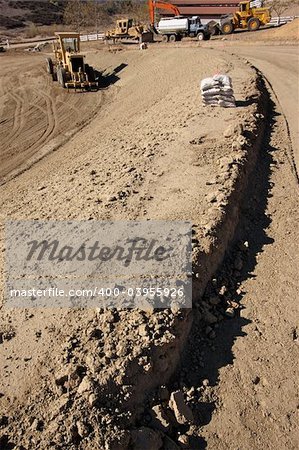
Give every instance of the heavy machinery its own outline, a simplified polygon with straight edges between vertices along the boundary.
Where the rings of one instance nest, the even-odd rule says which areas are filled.
[[[148,0],[148,5],[150,21],[150,26],[152,30],[156,33],[157,33],[157,31],[155,27],[155,21],[156,11],[157,9],[161,9],[169,11],[175,16],[180,16],[180,12],[178,8],[174,5],[170,3],[162,1],[150,0]]]
[[[146,31],[144,26],[137,22],[133,19],[129,18],[121,18],[116,21],[116,25],[114,29],[108,30],[105,34],[105,38],[108,39],[118,40],[127,39],[132,39],[137,40],[141,42],[146,42],[151,41],[152,35]]]
[[[256,4],[262,4],[260,2],[243,1],[239,3],[239,8],[234,14],[230,15],[223,16],[220,20],[220,26],[219,24],[220,31],[224,34],[228,34],[232,33],[236,29],[247,29],[250,31],[255,31],[259,29],[261,25],[265,25],[270,22],[271,18],[270,12],[269,8],[255,7]]]
[[[162,40],[165,42],[169,41],[172,42],[181,40],[181,38],[186,36],[195,37],[199,40],[209,39],[211,35],[210,29],[201,23],[200,17],[196,16],[190,17],[182,17],[178,8],[174,5],[168,2],[152,0],[148,0],[148,4],[151,29],[156,33],[162,35]],[[155,23],[156,9],[162,9],[170,12],[175,16],[168,18],[161,18],[156,29]]]
[[[56,39],[53,44],[54,60],[47,58],[47,72],[52,75],[53,80],[57,80],[62,87],[71,88],[91,89],[98,87],[98,82],[93,68],[85,62],[85,56],[80,51],[80,37],[79,33],[73,32],[55,32]]]
[[[188,17],[175,16],[170,18],[162,18],[159,22],[157,28],[158,33],[162,35],[162,40],[165,42],[169,41],[171,42],[180,41],[182,37],[186,37],[186,36],[200,40],[206,40],[210,39],[211,32],[208,26],[202,24],[200,19],[198,16]]]

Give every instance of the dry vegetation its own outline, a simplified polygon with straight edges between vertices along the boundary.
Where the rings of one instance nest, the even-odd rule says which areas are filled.
[[[102,30],[114,22],[116,16],[129,16],[139,21],[146,21],[148,17],[147,4],[146,0],[109,0],[105,1],[93,0],[66,0],[62,1],[48,0],[27,1],[17,0],[0,0],[0,29],[5,35],[21,33],[26,37],[31,38],[40,35],[52,35],[57,28],[70,27],[79,31],[96,30]]]

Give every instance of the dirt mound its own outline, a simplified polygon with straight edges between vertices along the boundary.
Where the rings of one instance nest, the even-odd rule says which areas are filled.
[[[296,19],[291,22],[280,26],[276,28],[263,32],[262,35],[263,39],[276,40],[282,40],[286,41],[291,40],[299,40],[299,19]]]
[[[222,36],[217,40],[221,40],[223,39],[228,42],[235,41],[246,41],[246,44],[251,42],[254,44],[258,41],[266,42],[269,41],[273,44],[273,41],[278,42],[295,41],[299,41],[299,19],[295,19],[291,22],[277,27],[266,28],[268,27],[262,28],[255,32],[242,31],[238,31],[224,38]]]
[[[218,312],[212,302],[199,303],[199,294],[224,253],[228,239],[232,237],[237,216],[236,197],[230,209],[230,195],[237,195],[241,175],[246,173],[248,152],[252,156],[251,139],[258,134],[257,123],[258,118],[256,80],[253,70],[234,57],[227,58],[223,53],[202,48],[198,44],[197,48],[151,47],[143,53],[137,49],[112,52],[113,48],[92,51],[87,57],[95,68],[103,70],[106,83],[103,101],[92,121],[65,144],[1,187],[2,219],[107,220],[189,219],[194,224],[193,251],[197,262],[194,266],[194,285],[196,314],[211,327],[206,333],[212,339],[212,324],[224,319],[232,307],[225,299]],[[0,348],[5,365],[0,391],[2,437],[0,442],[4,448],[16,444],[31,447],[65,449],[94,449],[96,444],[102,449],[174,448],[185,445],[179,433],[182,426],[192,434],[192,415],[179,385],[173,388],[172,395],[161,387],[170,377],[178,363],[182,346],[185,342],[191,325],[191,312],[173,309],[164,311],[50,310],[3,310],[0,327],[2,341]],[[233,78],[237,109],[216,109],[202,107],[198,81],[217,72],[229,74]],[[22,122],[30,115],[44,90],[43,74],[36,85],[30,74],[22,80],[25,91],[34,85],[35,93],[28,108],[19,107],[16,119]],[[28,56],[21,56],[8,66],[21,72],[28,63]],[[70,118],[82,108],[80,103],[72,110],[66,98],[57,104],[64,104]],[[36,135],[35,120],[27,122],[26,131]],[[32,72],[37,75],[42,57],[37,56]],[[4,93],[9,87],[9,78],[2,77]],[[177,444],[167,436],[169,426]],[[81,104],[86,97],[78,93],[76,97]],[[46,119],[42,124],[46,134],[48,127]],[[158,421],[165,431],[156,430]],[[158,398],[153,390],[160,385]],[[51,101],[58,92],[50,91]],[[23,148],[20,144],[16,149],[20,153]],[[144,403],[146,392],[150,398]]]

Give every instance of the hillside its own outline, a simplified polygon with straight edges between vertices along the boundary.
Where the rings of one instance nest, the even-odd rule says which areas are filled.
[[[28,0],[0,0],[0,27],[8,29],[12,29],[25,27],[30,22],[34,23],[37,25],[50,25],[54,23],[61,23],[62,21],[63,12],[65,1],[35,0],[34,1]]]
[[[64,11],[67,4],[67,0],[0,0],[0,29],[4,30],[17,31],[33,23],[35,25],[39,27],[45,25],[62,24]],[[104,26],[111,23],[115,16],[128,15],[139,20],[148,20],[148,15],[147,2],[144,0],[97,0],[97,21]],[[82,7],[75,9],[76,13],[72,13],[72,17],[76,17],[75,21],[80,23],[84,27],[94,26],[95,17],[94,12],[94,6],[83,9],[87,2],[78,0],[77,3]],[[299,5],[294,3],[294,5],[285,10],[282,15],[299,15]],[[177,0],[180,6],[182,1],[189,3],[184,0]],[[276,16],[275,11],[271,15]],[[194,0],[194,4],[199,2]],[[183,14],[186,11],[182,10]]]

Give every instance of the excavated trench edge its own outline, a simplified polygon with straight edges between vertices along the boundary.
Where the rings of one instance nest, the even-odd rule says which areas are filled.
[[[289,140],[289,151],[286,151],[286,155],[291,167],[292,172],[293,172],[296,179],[297,184],[299,184],[299,175],[295,160],[293,143],[290,130],[289,124],[286,116],[283,111],[283,109],[280,102],[278,97],[271,83],[268,78],[264,75],[262,75],[265,82],[269,87],[273,96],[275,99],[276,103],[280,106],[280,110],[285,122],[287,133]],[[259,70],[254,66],[253,66],[256,71],[259,72]]]
[[[250,176],[254,168],[264,137],[264,133],[267,126],[270,97],[262,73],[252,65],[249,65],[255,73],[255,91],[257,95],[255,103],[256,107],[254,113],[254,132],[247,136],[248,145],[242,152],[242,157],[238,159],[228,167],[228,178],[232,177],[229,172],[233,166],[234,176],[233,182],[229,188],[226,206],[222,210],[217,220],[213,224],[213,228],[205,232],[204,228],[200,230],[205,240],[210,243],[206,252],[200,251],[193,259],[194,274],[200,274],[200,279],[194,276],[193,293],[194,303],[199,303],[209,281],[220,267],[224,257],[234,240],[235,234],[239,221],[241,203],[247,187]],[[181,310],[176,325],[175,340],[160,347],[154,347],[150,350],[153,369],[149,375],[142,374],[134,379],[134,394],[131,403],[126,406],[132,410],[135,418],[144,410],[144,401],[147,394],[154,391],[159,385],[166,384],[175,373],[179,366],[181,357],[185,348],[192,325],[194,309]],[[156,369],[160,356],[167,359],[168,369],[162,373]],[[122,450],[129,449],[124,442]],[[138,422],[133,420],[130,427],[134,425]],[[109,384],[105,387],[109,390]]]
[[[255,121],[255,135],[248,138],[249,144],[240,161],[234,164],[237,171],[237,175],[228,197],[227,204],[219,220],[215,222],[211,235],[209,252],[200,252],[197,258],[193,258],[193,268],[194,272],[200,273],[200,279],[193,278],[193,304],[200,304],[200,300],[208,283],[220,267],[226,253],[229,249],[234,240],[235,234],[239,221],[239,214],[242,200],[246,190],[250,176],[254,168],[263,140],[268,118],[269,101],[270,97],[262,73],[254,66],[250,64],[250,68],[254,70],[256,77],[256,89],[258,93],[256,102]],[[151,356],[154,368],[157,361],[162,357],[167,359],[169,365],[168,370],[161,374],[154,371],[155,376],[148,377],[143,375],[139,379],[135,379],[135,393],[139,399],[139,405],[143,404],[146,394],[156,389],[159,385],[166,384],[178,369],[183,351],[186,345],[193,321],[194,308],[183,311],[180,323],[176,329],[177,335],[175,341],[160,347],[153,347]]]
[[[249,138],[250,146],[246,151],[245,158],[233,164],[238,167],[238,175],[229,195],[227,205],[221,219],[217,222],[213,231],[214,241],[209,252],[199,256],[194,262],[194,266],[199,267],[202,276],[198,285],[195,289],[195,302],[202,297],[208,282],[210,281],[221,265],[226,254],[235,238],[235,233],[239,223],[241,203],[248,185],[249,178],[255,166],[260,149],[262,145],[269,115],[270,96],[265,84],[265,79],[262,73],[254,66],[250,64],[250,67],[255,71],[256,77],[256,86],[259,94],[257,101],[257,110],[255,113],[256,135]]]

